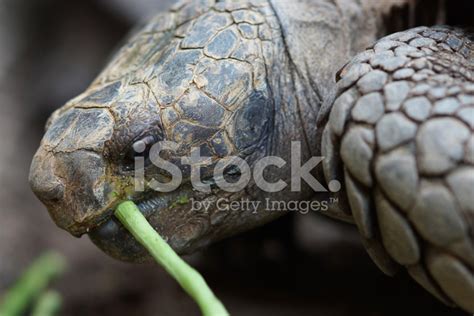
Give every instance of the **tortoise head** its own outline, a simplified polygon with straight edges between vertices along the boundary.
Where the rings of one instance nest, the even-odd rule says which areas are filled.
[[[258,225],[276,214],[242,214],[238,212],[221,212],[216,207],[217,200],[222,198],[231,201],[258,194],[251,183],[241,190],[224,190],[217,186],[214,172],[216,163],[227,157],[239,157],[252,166],[258,158],[270,153],[273,134],[274,105],[268,85],[265,65],[269,63],[262,55],[262,40],[243,38],[244,31],[252,32],[252,25],[248,24],[242,30],[234,23],[230,13],[211,11],[194,20],[184,37],[179,34],[181,28],[176,28],[175,14],[160,15],[128,41],[93,84],[83,93],[55,112],[49,120],[45,135],[31,165],[30,182],[33,191],[46,206],[57,225],[77,236],[88,233],[97,245],[112,256],[123,260],[140,261],[147,257],[143,250],[112,216],[113,209],[122,201],[129,199],[137,203],[150,222],[179,253],[190,252],[215,240]],[[201,168],[200,176],[207,189],[197,190],[191,183],[193,166],[203,163],[199,160],[182,160],[197,151],[210,159],[207,167]],[[171,170],[178,170],[182,177],[180,185],[173,190],[157,190],[156,183],[169,183]],[[226,168],[223,172],[225,179],[238,177],[238,168]],[[171,164],[175,167],[169,170],[156,165],[156,159]],[[174,145],[161,151],[153,150],[164,141]],[[162,30],[151,32],[150,27]]]

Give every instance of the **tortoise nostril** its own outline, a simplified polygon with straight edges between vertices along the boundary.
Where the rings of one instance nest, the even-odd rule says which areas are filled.
[[[47,200],[52,201],[57,201],[61,200],[64,196],[64,187],[61,183],[57,183],[54,187],[51,187],[46,190],[43,192],[42,193],[42,197]]]
[[[30,171],[29,180],[31,188],[37,197],[44,202],[57,202],[63,199],[65,194],[65,186],[61,181],[54,173],[54,158],[44,155],[44,152],[38,151],[33,160]]]
[[[60,182],[54,177],[50,177],[48,180],[44,179],[34,178],[30,180],[32,190],[41,200],[46,201],[56,201],[56,202],[64,198],[65,189],[64,185]]]

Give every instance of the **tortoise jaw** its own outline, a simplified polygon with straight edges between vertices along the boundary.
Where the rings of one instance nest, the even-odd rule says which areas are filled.
[[[146,192],[131,198],[138,207],[140,211],[147,219],[150,224],[169,244],[178,254],[186,254],[191,253],[202,246],[206,240],[205,235],[209,227],[206,224],[208,220],[204,220],[203,214],[198,214],[192,210],[191,202],[182,198],[193,192],[185,185],[178,190],[164,194],[153,191]],[[106,254],[116,259],[127,262],[139,263],[151,261],[152,259],[148,253],[135,239],[120,222],[118,219],[109,212],[107,212],[110,216],[99,225],[89,231],[88,235],[92,242]]]
[[[58,225],[61,228],[65,230],[75,237],[79,238],[93,230],[97,227],[101,226],[105,222],[109,220],[109,218],[113,216],[113,209],[109,209],[105,211],[99,212],[97,213],[101,215],[97,215],[92,219],[86,220],[80,223],[75,223],[70,226],[66,227],[62,227]]]
[[[88,236],[95,245],[105,253],[113,258],[127,262],[140,263],[150,261],[151,259],[146,251],[133,237],[113,214],[112,209],[107,212],[108,216],[98,225],[87,231]],[[160,211],[168,206],[166,199],[162,196],[146,199],[135,199],[135,203],[140,211],[145,217],[156,216]]]

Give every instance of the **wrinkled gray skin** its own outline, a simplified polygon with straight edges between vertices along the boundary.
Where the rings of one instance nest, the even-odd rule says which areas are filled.
[[[186,179],[177,191],[161,194],[148,187],[145,192],[134,192],[132,144],[143,139],[168,140],[179,144],[178,150],[167,153],[165,158],[173,163],[189,155],[191,147],[200,147],[201,153],[214,161],[232,155],[239,155],[252,167],[261,156],[276,155],[289,162],[291,141],[300,141],[303,163],[313,156],[326,155],[323,168],[315,170],[315,177],[324,185],[335,179],[345,184],[342,191],[333,195],[340,202],[331,204],[326,215],[357,224],[369,253],[383,271],[392,275],[398,266],[405,266],[414,278],[432,293],[449,304],[455,303],[472,313],[474,298],[473,202],[468,187],[474,183],[472,106],[474,102],[472,43],[459,31],[416,29],[384,40],[378,45],[369,46],[385,32],[384,19],[392,9],[408,2],[403,0],[285,1],[202,1],[179,2],[169,13],[160,14],[134,34],[87,90],[55,112],[49,120],[46,133],[32,163],[30,178],[31,186],[59,226],[77,236],[88,233],[94,243],[111,256],[123,260],[141,262],[150,258],[112,216],[112,209],[125,198],[135,201],[153,226],[178,253],[190,253],[215,241],[263,224],[285,213],[260,210],[256,212],[218,212],[214,206],[207,212],[191,211],[190,200],[212,201],[225,197],[231,200],[329,200],[330,193],[315,193],[304,182],[301,191],[291,192],[289,185],[283,192],[271,194],[260,191],[253,182],[242,191],[228,194],[214,186],[210,194],[192,190],[189,180],[189,167],[181,166]],[[282,179],[289,184],[291,176],[289,163],[282,167],[265,169],[265,179],[270,182]],[[146,168],[146,179],[166,180],[166,174],[151,165]],[[341,71],[337,73],[354,55],[371,46]],[[212,174],[209,167],[202,177],[212,184]],[[441,141],[444,130],[450,131],[446,142]]]

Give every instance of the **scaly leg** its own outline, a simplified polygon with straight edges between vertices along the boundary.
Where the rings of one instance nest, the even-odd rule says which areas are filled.
[[[381,269],[388,274],[393,274],[399,266],[405,267],[413,278],[430,292],[447,303],[453,303],[474,314],[474,74],[474,45],[465,31],[446,27],[420,27],[385,37],[364,52],[356,56],[338,75],[338,89],[330,114],[320,117],[320,123],[325,125],[322,137],[322,155],[326,157],[324,164],[325,178],[329,181],[338,177],[345,180],[345,192],[354,219],[369,253]]]

